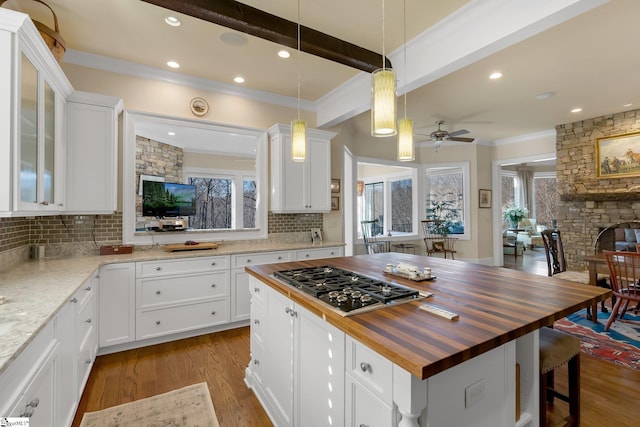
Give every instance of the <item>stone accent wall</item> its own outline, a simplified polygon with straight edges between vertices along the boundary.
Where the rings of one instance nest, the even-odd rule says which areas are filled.
[[[164,177],[166,182],[182,182],[183,176],[183,152],[182,148],[160,142],[139,136],[136,136],[136,179],[139,183],[139,175],[146,175]],[[139,194],[136,198],[136,208],[137,216],[141,216],[142,208],[142,198]]]
[[[617,178],[597,177],[596,150],[596,140],[600,138],[640,131],[640,110],[634,110],[556,126],[557,175],[558,189],[561,200],[558,215],[558,226],[562,233],[565,253],[569,269],[575,270],[585,268],[582,256],[594,254],[594,242],[601,228],[621,222],[632,221],[640,218],[640,193],[626,192],[629,188],[640,185],[640,177],[623,177]]]

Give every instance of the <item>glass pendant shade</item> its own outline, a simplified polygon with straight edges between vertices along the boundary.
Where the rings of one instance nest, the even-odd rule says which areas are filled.
[[[371,121],[372,125],[371,134],[377,137],[393,136],[397,134],[396,123],[396,80],[394,71],[390,69],[378,69],[372,73],[372,96]]]
[[[304,162],[306,158],[306,121],[302,120],[295,120],[291,122],[291,146],[292,160],[295,162]]]
[[[413,161],[415,158],[415,152],[413,128],[413,120],[405,118],[398,120],[398,161]]]

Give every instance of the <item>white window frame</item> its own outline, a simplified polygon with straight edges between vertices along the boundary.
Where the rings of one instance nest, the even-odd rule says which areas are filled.
[[[239,224],[243,224],[243,183],[245,178],[249,178],[256,179],[256,174],[251,171],[215,169],[196,167],[185,167],[183,170],[183,182],[187,183],[190,177],[218,179],[230,179],[232,182],[232,209],[233,211],[231,229],[237,229]],[[219,229],[223,231],[228,229]]]
[[[422,165],[420,173],[422,178],[420,182],[422,190],[421,192],[420,209],[422,219],[426,219],[426,210],[428,205],[427,200],[429,192],[426,182],[428,175],[443,174],[455,171],[463,173],[463,201],[464,211],[463,215],[464,227],[465,233],[452,235],[460,240],[471,240],[471,222],[470,211],[471,207],[470,174],[470,166],[469,162],[445,162],[443,163],[427,163]]]

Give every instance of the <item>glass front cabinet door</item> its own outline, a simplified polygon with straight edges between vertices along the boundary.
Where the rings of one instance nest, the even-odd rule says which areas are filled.
[[[20,173],[16,180],[16,211],[59,211],[63,209],[63,191],[61,186],[64,180],[60,175],[64,170],[62,163],[64,157],[61,141],[62,126],[60,126],[64,102],[26,54],[22,51],[20,63],[18,159],[16,170]]]

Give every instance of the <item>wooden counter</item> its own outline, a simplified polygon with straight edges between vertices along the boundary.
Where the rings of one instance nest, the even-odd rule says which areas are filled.
[[[247,267],[247,272],[330,323],[420,379],[425,379],[545,326],[551,325],[554,321],[607,298],[610,292],[605,289],[518,271],[438,258],[396,253],[381,254],[264,265]],[[419,282],[398,278],[393,281],[413,288],[433,292],[434,296],[426,300],[414,301],[348,317],[342,317],[313,298],[271,277],[273,271],[313,266],[331,265],[387,281],[391,278],[383,274],[386,263],[408,263],[421,267],[431,267],[432,273],[438,279],[428,282]],[[423,302],[430,302],[460,315],[457,322],[434,316],[418,308]]]

